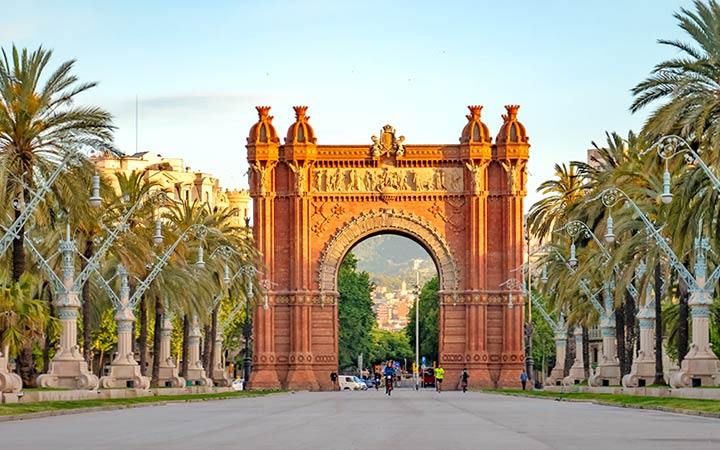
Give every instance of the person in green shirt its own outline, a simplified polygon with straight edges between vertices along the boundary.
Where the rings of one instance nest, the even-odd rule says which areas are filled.
[[[441,392],[441,387],[444,376],[444,370],[443,368],[438,366],[435,370],[436,388],[438,392]]]

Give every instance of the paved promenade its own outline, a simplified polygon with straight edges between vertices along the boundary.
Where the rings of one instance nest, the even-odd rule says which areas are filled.
[[[396,390],[391,398],[373,390],[368,392],[286,393],[263,397],[189,403],[0,423],[0,449],[204,449],[289,449],[293,450],[338,449],[381,449],[402,448],[443,450],[466,449],[494,449],[641,450],[686,449],[701,450],[720,449],[720,420],[648,411],[583,404],[472,393]]]

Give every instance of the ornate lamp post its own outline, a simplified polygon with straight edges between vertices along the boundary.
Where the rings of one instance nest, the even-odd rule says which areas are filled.
[[[593,386],[619,384],[621,380],[621,375],[616,343],[616,329],[613,292],[615,287],[614,279],[605,279],[603,285],[603,293],[604,307],[600,312],[600,327],[603,339],[602,352],[602,357],[595,372],[588,378],[588,385]],[[566,231],[573,241],[573,245],[577,237],[582,236],[592,239],[604,255],[604,265],[610,262],[610,253],[589,227],[583,222],[575,220],[569,222],[555,232]],[[637,299],[638,294],[633,284],[628,284],[627,288],[633,298]],[[617,265],[613,267],[615,275],[619,273],[619,269]]]
[[[578,383],[585,379],[584,361],[582,351],[576,351],[576,355],[572,366],[570,367],[568,376],[562,379],[562,384],[571,385]],[[544,246],[539,250],[548,249],[555,253],[556,257],[560,259],[566,266],[570,273],[575,273],[578,265],[574,242],[570,248],[570,257],[567,261],[554,246]],[[591,291],[587,279],[581,279],[579,283],[580,288],[590,301],[594,308],[602,315],[604,311],[604,309],[597,299],[596,293]],[[580,328],[576,328],[574,333],[576,346],[576,349],[581,349],[583,344],[583,336]]]
[[[241,266],[231,277],[228,263],[228,259],[232,256],[241,256],[239,252],[228,246],[220,246],[211,253],[211,258],[220,255],[225,258],[223,282],[227,289],[228,296],[230,296],[230,285],[240,277],[251,275],[248,281],[246,299],[238,303],[233,310],[226,318],[223,323],[218,329],[215,338],[215,349],[213,361],[214,375],[216,369],[223,375],[214,378],[222,384],[230,381],[225,374],[224,365],[221,357],[222,347],[222,334],[243,306],[245,309],[245,320],[243,324],[243,335],[245,343],[245,355],[244,366],[248,368],[244,373],[249,377],[252,360],[249,351],[252,332],[252,320],[249,319],[250,313],[250,302],[254,295],[252,279],[256,274],[261,273],[251,265],[247,265]],[[267,309],[267,291],[272,283],[268,280],[263,280],[262,285],[265,292],[265,300],[263,308]],[[222,298],[222,292],[215,296],[214,309]],[[249,378],[245,378],[245,384]]]
[[[415,386],[415,390],[418,391],[419,389],[420,357],[419,352],[419,303],[420,297],[419,274],[420,273],[416,272],[416,280],[414,292],[415,296],[415,364],[414,376]]]
[[[0,257],[4,255],[14,240],[19,238],[23,228],[42,202],[52,186],[61,173],[67,168],[67,164],[73,159],[79,156],[78,152],[73,150],[66,152],[63,158],[48,179],[44,181],[35,193],[27,186],[23,184],[25,189],[32,194],[32,198],[29,203],[22,205],[24,198],[17,199],[13,201],[15,209],[22,209],[21,213],[7,229],[0,239]],[[8,371],[7,365],[8,361],[8,355],[3,354],[2,348],[0,348],[0,392],[19,392],[22,388],[22,380],[18,375]]]
[[[692,148],[688,142],[681,137],[676,135],[669,135],[661,138],[646,151],[642,153],[643,155],[655,149],[660,157],[665,160],[665,170],[663,176],[663,190],[661,197],[663,203],[670,204],[673,199],[673,195],[671,191],[671,179],[668,167],[669,160],[678,155],[685,154],[685,158],[688,163],[692,163],[696,162],[710,179],[713,185],[714,189],[720,192],[720,181],[713,173],[702,159]]]
[[[527,244],[527,265],[528,269],[527,274],[527,287],[528,309],[527,320],[524,326],[524,333],[526,341],[526,372],[531,385],[534,385],[534,359],[532,355],[532,339],[534,331],[534,326],[532,322],[532,298],[531,280],[532,278],[530,268],[530,234],[529,227],[526,217],[525,222],[525,232],[524,236]]]
[[[78,251],[70,233],[69,221],[66,226],[66,240],[60,242],[60,251],[46,259],[40,253],[31,239],[26,239],[25,244],[52,281],[56,294],[55,304],[62,327],[59,349],[51,363],[48,373],[37,378],[41,387],[88,389],[97,389],[99,379],[89,371],[87,365],[79,350],[77,343],[77,318],[81,303],[80,293],[92,272],[98,270],[100,260],[120,234],[127,230],[127,222],[140,204],[140,200],[128,210],[115,227],[104,240],[101,246],[87,262],[85,267],[79,275],[75,277],[75,255]],[[59,253],[62,257],[61,277],[56,274],[49,261]]]
[[[140,368],[135,361],[131,346],[131,338],[130,334],[135,317],[133,312],[143,295],[168,262],[178,245],[192,234],[197,238],[202,239],[207,235],[208,229],[204,225],[196,224],[187,228],[165,252],[158,260],[146,278],[141,280],[133,295],[129,298],[128,275],[123,265],[118,266],[118,275],[121,283],[119,295],[115,294],[108,281],[96,269],[96,275],[116,310],[115,318],[118,324],[118,351],[115,359],[111,362],[109,375],[104,377],[99,381],[103,388],[123,387],[134,387],[146,390],[150,385],[150,379],[141,375]],[[170,354],[169,335],[163,322],[163,334],[161,338],[161,348],[157,350],[157,356],[164,366],[170,365],[174,367]],[[169,380],[159,377],[162,381],[169,381],[172,386],[177,387],[184,386],[184,380],[173,372]],[[204,267],[204,262],[200,245],[198,253],[197,267]],[[208,384],[206,379],[201,378],[204,384]]]
[[[518,293],[521,295],[525,294],[525,284],[516,278],[510,278],[499,284],[499,287],[501,287],[508,291],[509,291],[508,298],[508,308],[510,309],[514,308],[513,299],[513,293]],[[526,361],[528,357],[528,352],[531,352],[531,348],[526,348]],[[524,335],[527,336],[527,323],[524,330]],[[528,375],[528,380],[530,380],[532,387],[532,382],[530,374]],[[523,370],[527,370],[525,367]]]
[[[680,261],[666,241],[637,205],[625,192],[618,188],[613,187],[604,190],[596,197],[588,201],[593,201],[600,198],[605,206],[610,208],[622,200],[628,203],[643,222],[647,231],[667,256],[670,264],[690,287],[691,296],[689,302],[692,314],[693,338],[691,350],[684,359],[680,370],[671,375],[670,383],[673,388],[688,387],[694,385],[714,385],[716,379],[720,379],[720,369],[718,369],[718,359],[711,350],[709,340],[709,307],[712,303],[712,287],[720,276],[720,266],[707,278],[706,250],[710,248],[707,238],[695,238],[694,249],[695,258],[694,267],[695,277],[690,273]],[[612,218],[608,214],[608,230],[606,241],[611,242],[615,239],[612,230]],[[641,317],[647,327],[649,317]]]

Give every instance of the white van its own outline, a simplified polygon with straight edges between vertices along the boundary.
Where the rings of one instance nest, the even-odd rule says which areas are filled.
[[[365,385],[360,383],[356,381],[354,375],[338,375],[338,381],[340,390],[362,390]]]

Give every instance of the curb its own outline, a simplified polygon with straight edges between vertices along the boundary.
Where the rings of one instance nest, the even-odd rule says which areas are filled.
[[[661,406],[647,405],[637,405],[623,404],[593,399],[578,399],[558,397],[544,396],[525,395],[517,393],[482,392],[488,394],[509,396],[527,398],[565,402],[586,403],[604,406],[629,409],[651,410],[663,412],[681,414],[686,415],[720,419],[720,413],[694,410],[681,409]]]
[[[245,396],[237,396],[193,399],[175,400],[161,400],[156,402],[152,402],[124,405],[112,405],[96,407],[76,408],[70,409],[45,411],[33,413],[19,414],[0,416],[0,423],[58,416],[83,414],[86,413],[111,411],[127,409],[160,406],[165,406],[169,404],[188,403],[248,398],[253,398],[260,397],[260,395],[249,395]],[[265,394],[261,396],[272,395],[270,394]]]

